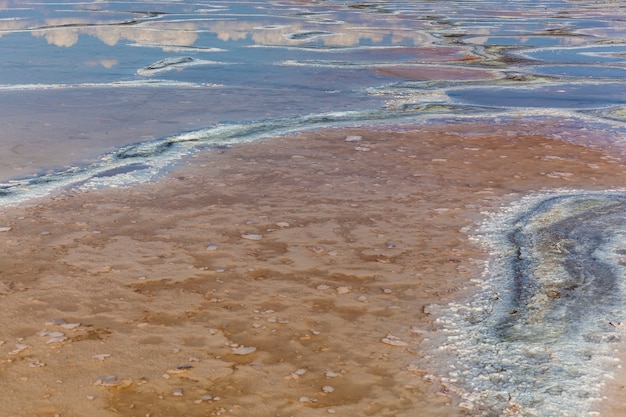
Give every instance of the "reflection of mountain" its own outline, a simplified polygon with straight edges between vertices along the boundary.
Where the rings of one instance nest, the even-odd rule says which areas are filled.
[[[357,26],[350,23],[340,22],[333,24],[321,24],[313,22],[297,22],[289,24],[261,26],[258,22],[236,21],[211,22],[208,28],[211,32],[216,33],[220,39],[225,41],[249,38],[258,45],[277,46],[302,45],[310,41],[320,42],[329,47],[344,47],[360,45],[366,41],[371,44],[379,44],[386,40],[394,44],[408,43],[413,45],[422,44],[433,39],[424,32],[416,30],[405,30],[401,28],[382,26],[379,20],[370,28],[362,22]],[[323,36],[309,37],[292,36],[304,33],[317,33],[323,33]]]
[[[220,10],[218,14],[213,10],[196,11],[192,14],[177,15],[175,10],[166,15],[155,12],[134,12],[116,13],[104,11],[79,10],[77,17],[47,17],[41,20],[30,17],[25,19],[5,20],[0,21],[0,32],[29,31],[35,36],[44,37],[49,44],[66,47],[75,46],[81,34],[96,37],[107,45],[112,46],[123,40],[146,45],[181,46],[192,46],[198,39],[200,33],[205,32],[213,34],[220,40],[224,42],[248,39],[258,45],[286,46],[307,44],[312,42],[329,47],[344,47],[364,44],[377,44],[384,43],[417,45],[432,41],[431,36],[420,30],[420,22],[413,22],[410,28],[404,22],[380,14],[374,15],[352,11],[346,16],[354,19],[355,23],[330,19],[331,14],[347,13],[343,10],[323,10],[325,18],[320,20],[320,16],[294,15],[280,16],[282,11],[277,4],[275,12],[276,16],[264,22],[247,14],[238,15],[226,10]],[[324,36],[298,36],[303,33],[324,33]],[[0,2],[0,7],[7,7],[13,1]],[[284,8],[284,13],[293,13],[293,9]]]
[[[131,26],[124,23],[102,24],[96,24],[85,22],[82,25],[71,18],[71,24],[66,25],[58,21],[53,22],[47,21],[50,27],[31,31],[34,36],[44,36],[48,43],[58,46],[69,47],[75,45],[78,41],[79,35],[83,34],[95,37],[111,47],[121,40],[127,40],[138,44],[159,45],[190,46],[197,40],[197,24],[180,22],[174,23],[156,22],[149,25]]]

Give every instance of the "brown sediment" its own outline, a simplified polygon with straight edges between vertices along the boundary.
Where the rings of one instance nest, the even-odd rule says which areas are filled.
[[[363,129],[317,131],[197,154],[167,178],[143,186],[78,193],[68,191],[32,206],[4,210],[0,215],[0,226],[11,227],[0,242],[0,323],[0,383],[3,388],[3,414],[9,416],[207,416],[254,416],[339,414],[370,416],[461,416],[451,389],[420,366],[422,357],[437,353],[424,351],[420,342],[435,328],[425,306],[469,297],[475,289],[469,280],[479,277],[486,254],[468,239],[467,232],[490,211],[533,191],[565,187],[591,189],[622,187],[626,171],[620,160],[598,151],[548,138],[562,127],[539,122],[471,123],[407,127],[394,131]],[[50,343],[41,330],[64,332],[68,340]],[[58,324],[45,324],[59,318],[81,326],[69,330]],[[95,385],[104,376],[116,376],[114,386]],[[237,346],[257,348],[247,355],[235,355]],[[408,344],[401,346],[380,342],[383,338]]]

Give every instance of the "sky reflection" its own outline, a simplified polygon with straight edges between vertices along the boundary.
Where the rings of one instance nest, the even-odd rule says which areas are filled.
[[[201,129],[219,123],[244,123],[274,117],[289,117],[322,112],[352,111],[381,112],[446,105],[446,112],[474,105],[477,112],[484,112],[483,106],[504,110],[544,109],[551,114],[557,109],[601,109],[624,104],[613,90],[625,77],[624,25],[609,6],[590,1],[513,2],[497,1],[387,1],[365,2],[328,0],[323,2],[305,1],[68,1],[56,3],[0,0],[0,106],[12,107],[11,91],[41,91],[28,97],[55,107],[50,90],[69,89],[82,91],[73,96],[76,118],[91,120],[91,104],[100,102],[103,94],[119,97],[115,110],[109,102],[100,109],[103,114],[127,113],[134,133],[123,139],[102,137],[90,144],[90,154],[160,135],[147,126],[154,117],[135,105],[139,89],[160,89],[159,96],[184,91],[178,103],[172,103],[171,129],[161,130],[161,137],[188,129]],[[48,135],[37,120],[54,120],[53,111],[40,108],[22,121],[30,126],[22,140]],[[64,138],[50,137],[33,169],[40,166],[47,149]],[[75,148],[75,157],[54,165],[82,161],[86,151]],[[553,95],[564,80],[576,88]],[[18,139],[5,135],[0,141],[7,149]],[[203,113],[192,121],[181,116],[185,113]],[[119,131],[110,120],[111,133]],[[202,95],[189,91],[202,88]]]

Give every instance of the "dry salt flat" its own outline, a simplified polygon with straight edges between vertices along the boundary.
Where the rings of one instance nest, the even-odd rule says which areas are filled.
[[[3,388],[2,416],[320,416],[453,416],[485,414],[476,406],[464,402],[461,382],[450,381],[435,365],[439,353],[430,342],[441,337],[441,329],[429,306],[468,301],[476,293],[488,254],[470,235],[487,214],[536,191],[566,188],[597,190],[623,186],[626,171],[620,156],[555,139],[554,132],[577,134],[556,121],[509,120],[505,123],[483,122],[413,126],[391,129],[329,129],[198,153],[158,182],[126,188],[80,192],[70,190],[0,213],[2,236],[0,243],[0,323],[0,384]],[[605,416],[622,415],[621,394],[626,378],[615,364],[612,380],[603,388],[607,398],[596,407]],[[511,404],[508,415],[518,412]]]

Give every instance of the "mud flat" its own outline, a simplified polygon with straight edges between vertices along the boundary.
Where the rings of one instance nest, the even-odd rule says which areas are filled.
[[[522,415],[534,387],[508,382],[503,388],[512,398],[492,396],[493,387],[477,384],[480,362],[475,360],[474,338],[461,345],[453,340],[473,325],[464,311],[475,307],[482,294],[494,294],[488,271],[494,271],[493,256],[518,242],[527,264],[517,267],[508,254],[497,259],[496,266],[520,271],[506,276],[496,314],[481,316],[506,352],[510,345],[521,351],[534,341],[523,332],[554,322],[556,340],[601,332],[588,328],[605,320],[586,321],[584,303],[605,313],[618,304],[619,269],[600,262],[577,265],[575,259],[588,256],[590,249],[568,243],[576,238],[576,221],[512,230],[517,238],[491,248],[475,236],[490,235],[480,227],[501,218],[500,227],[508,227],[507,207],[566,188],[578,196],[622,187],[626,172],[619,155],[558,140],[555,135],[575,137],[555,122],[521,120],[498,123],[471,122],[386,129],[329,129],[198,153],[162,180],[137,187],[81,192],[69,190],[26,206],[4,209],[0,214],[0,303],[0,368],[3,410],[5,416],[317,416],[321,414],[388,416]],[[596,395],[607,399],[579,403],[584,413],[600,410],[607,416],[619,415],[621,387],[626,381],[616,360],[604,361]],[[589,291],[568,299],[569,278],[561,278],[562,286],[538,281],[529,271],[548,268],[549,258],[539,257],[537,242],[562,251],[553,269],[570,274],[579,267],[601,280],[583,285]],[[616,358],[622,353],[620,319],[614,316],[613,342],[586,338]],[[583,234],[587,242],[599,242],[620,266],[623,246],[594,235],[595,224]],[[568,379],[587,371],[568,363],[560,393],[568,391]],[[540,365],[562,369],[561,357],[546,355]],[[563,316],[581,317],[580,325],[560,325]],[[467,360],[446,361],[462,348],[468,350]],[[529,305],[546,301],[541,318]],[[535,204],[533,214],[523,225],[541,221]],[[608,213],[603,224],[608,231],[612,221]],[[571,234],[552,237],[557,228]]]

